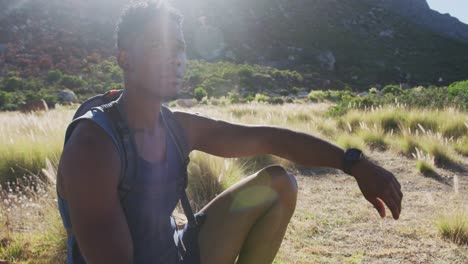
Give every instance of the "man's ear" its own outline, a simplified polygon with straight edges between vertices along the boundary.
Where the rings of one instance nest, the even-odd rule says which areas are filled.
[[[122,49],[123,50],[119,50],[118,61],[119,66],[125,71],[128,71],[129,69],[129,62],[128,53],[127,51]]]

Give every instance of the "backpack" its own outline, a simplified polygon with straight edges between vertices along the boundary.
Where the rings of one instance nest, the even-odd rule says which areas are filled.
[[[116,100],[121,96],[123,90],[111,90],[105,93],[97,95],[88,99],[82,103],[75,113],[72,120],[74,120],[94,108],[101,108],[111,122],[120,139],[120,143],[125,153],[125,158],[121,163],[122,173],[120,177],[118,191],[120,200],[124,199],[126,194],[132,189],[133,176],[136,171],[136,147],[126,121]],[[177,190],[180,196],[180,201],[187,219],[187,229],[194,233],[198,233],[203,217],[195,217],[191,207],[185,190],[187,186],[188,179],[187,172],[187,167],[189,163],[189,152],[188,143],[181,127],[170,109],[162,105],[161,108],[162,119],[169,135],[175,144],[177,149],[178,155],[184,167],[182,173],[179,177]],[[182,242],[182,249],[186,252],[185,246]]]

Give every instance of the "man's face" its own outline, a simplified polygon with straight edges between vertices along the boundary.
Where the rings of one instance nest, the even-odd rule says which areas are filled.
[[[157,97],[173,97],[181,90],[183,76],[185,72],[186,63],[185,42],[181,29],[175,21],[170,18],[156,18],[148,22],[144,30],[142,35],[137,38],[129,52],[128,57],[130,64],[132,76],[140,88]]]

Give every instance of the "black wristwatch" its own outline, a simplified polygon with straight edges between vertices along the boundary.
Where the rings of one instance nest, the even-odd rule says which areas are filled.
[[[351,175],[351,170],[354,165],[359,162],[359,161],[364,159],[364,155],[363,155],[362,151],[356,148],[350,148],[345,151],[343,159],[343,171],[348,174]]]

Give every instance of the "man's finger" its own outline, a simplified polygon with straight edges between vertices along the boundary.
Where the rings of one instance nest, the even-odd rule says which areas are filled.
[[[384,218],[386,215],[385,205],[384,205],[383,201],[378,198],[376,198],[369,202],[371,202],[371,203],[378,212],[381,217]]]
[[[391,195],[385,195],[387,196],[383,197],[383,200],[387,206],[390,210],[394,219],[397,220],[399,217],[399,210],[400,210],[398,205],[393,194],[389,194]]]
[[[396,203],[398,210],[398,215],[400,215],[402,206],[403,193],[401,191],[398,187],[394,185],[392,189],[393,190],[392,195],[393,193],[393,199]]]

